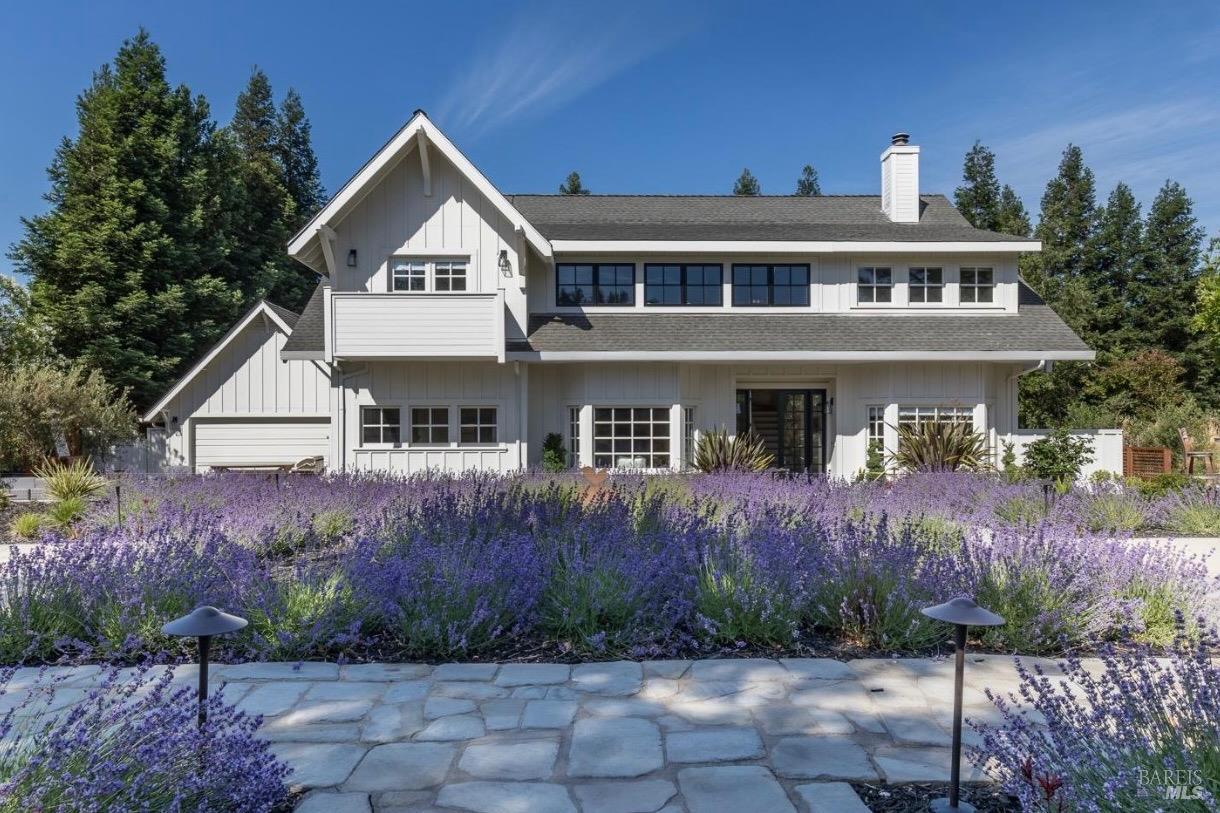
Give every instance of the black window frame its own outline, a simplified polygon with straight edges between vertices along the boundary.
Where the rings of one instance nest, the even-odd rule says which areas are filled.
[[[644,264],[644,307],[723,307],[724,268],[720,263],[673,263],[655,262]],[[689,281],[689,271],[692,267],[702,269],[705,274],[708,269],[715,269],[720,280],[715,285],[705,282],[693,286]],[[650,270],[669,269],[678,269],[679,280],[676,284],[663,281],[659,283],[650,283],[648,278]],[[677,288],[680,302],[650,302],[649,290],[658,288],[667,289]],[[689,293],[692,288],[703,290],[705,297],[708,290],[715,290],[715,302],[689,302]]]
[[[731,271],[732,307],[791,307],[806,308],[811,306],[811,289],[812,281],[810,265],[797,263],[733,263]],[[805,279],[804,284],[784,283],[776,284],[776,269],[788,269],[789,273],[798,269],[804,271]],[[738,270],[750,270],[751,275],[757,270],[766,270],[766,284],[752,281],[738,283]],[[790,291],[803,291],[803,302],[776,302],[776,291],[781,288]],[[763,303],[753,301],[753,290],[765,287],[767,294],[767,302]],[[747,296],[752,301],[738,302],[738,291],[742,289],[751,291]]]
[[[636,263],[623,263],[567,262],[555,264],[555,302],[557,307],[635,307]],[[592,299],[584,301],[569,301],[562,292],[565,285],[561,279],[565,269],[587,267],[591,269],[590,282],[583,283],[576,279],[566,285],[572,288],[590,288]],[[615,268],[615,274],[624,269],[630,269],[630,285],[624,286],[616,280],[613,285],[608,286],[600,280],[603,268]],[[612,287],[616,289],[626,289],[629,293],[628,301],[600,301],[603,287]]]

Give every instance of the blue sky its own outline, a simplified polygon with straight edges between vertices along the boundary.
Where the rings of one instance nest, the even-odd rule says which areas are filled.
[[[744,165],[760,179],[765,193],[789,193],[803,163],[817,166],[826,193],[877,193],[879,154],[893,131],[908,130],[922,149],[922,191],[951,193],[960,176],[962,154],[977,137],[997,151],[1000,179],[1015,186],[1033,212],[1067,142],[1081,144],[1104,197],[1118,180],[1127,180],[1145,206],[1169,176],[1184,184],[1210,234],[1220,233],[1220,5],[1214,2],[996,3],[801,3],[683,2],[661,3],[243,3],[213,1],[206,3],[19,3],[8,8],[0,42],[0,246],[20,237],[19,217],[44,210],[45,168],[59,139],[75,131],[73,100],[124,39],[143,24],[165,51],[171,78],[205,95],[223,123],[255,63],[268,73],[278,93],[293,85],[305,98],[326,187],[333,192],[416,108],[423,107],[503,192],[551,192],[573,168],[596,193],[725,193]]]

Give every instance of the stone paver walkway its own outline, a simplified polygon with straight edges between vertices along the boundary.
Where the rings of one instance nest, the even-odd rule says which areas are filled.
[[[924,659],[834,661],[827,659],[764,660],[760,659],[591,663],[574,666],[551,664],[408,664],[258,663],[213,667],[216,682],[226,682],[225,696],[245,711],[265,716],[262,732],[295,771],[290,783],[308,792],[298,810],[306,813],[357,811],[474,811],[478,813],[731,813],[864,810],[846,782],[853,779],[901,783],[948,779],[952,676],[951,661]],[[996,719],[981,687],[1012,691],[1018,683],[1010,657],[972,655],[968,661],[967,716]],[[96,676],[96,668],[86,667],[62,686],[64,704],[72,702]],[[193,668],[183,667],[177,679],[191,682]],[[1059,672],[1050,661],[1041,661],[1051,674]],[[966,778],[983,778],[966,767]]]

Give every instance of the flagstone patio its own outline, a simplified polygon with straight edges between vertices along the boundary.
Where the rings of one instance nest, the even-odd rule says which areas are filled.
[[[278,755],[295,769],[290,784],[308,792],[298,809],[307,813],[363,811],[474,811],[478,813],[715,813],[866,810],[845,782],[882,780],[893,783],[948,780],[953,663],[945,659],[720,660],[589,663],[575,666],[555,664],[411,664],[257,663],[213,667],[214,680],[241,709],[266,717],[262,729]],[[1011,658],[979,655],[967,660],[966,716],[996,719],[981,689],[1014,690],[1018,682]],[[97,668],[85,667],[61,685],[66,705],[97,677]],[[184,667],[176,680],[193,681],[193,667]],[[1050,661],[1042,661],[1050,674],[1059,672]],[[966,778],[983,778],[967,767]]]

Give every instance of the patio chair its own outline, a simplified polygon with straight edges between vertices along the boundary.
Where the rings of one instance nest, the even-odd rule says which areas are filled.
[[[1185,428],[1179,428],[1179,435],[1183,448],[1185,469],[1187,474],[1193,476],[1196,461],[1202,461],[1205,475],[1210,476],[1215,474],[1212,454],[1211,450],[1196,450],[1194,442],[1190,435]]]

